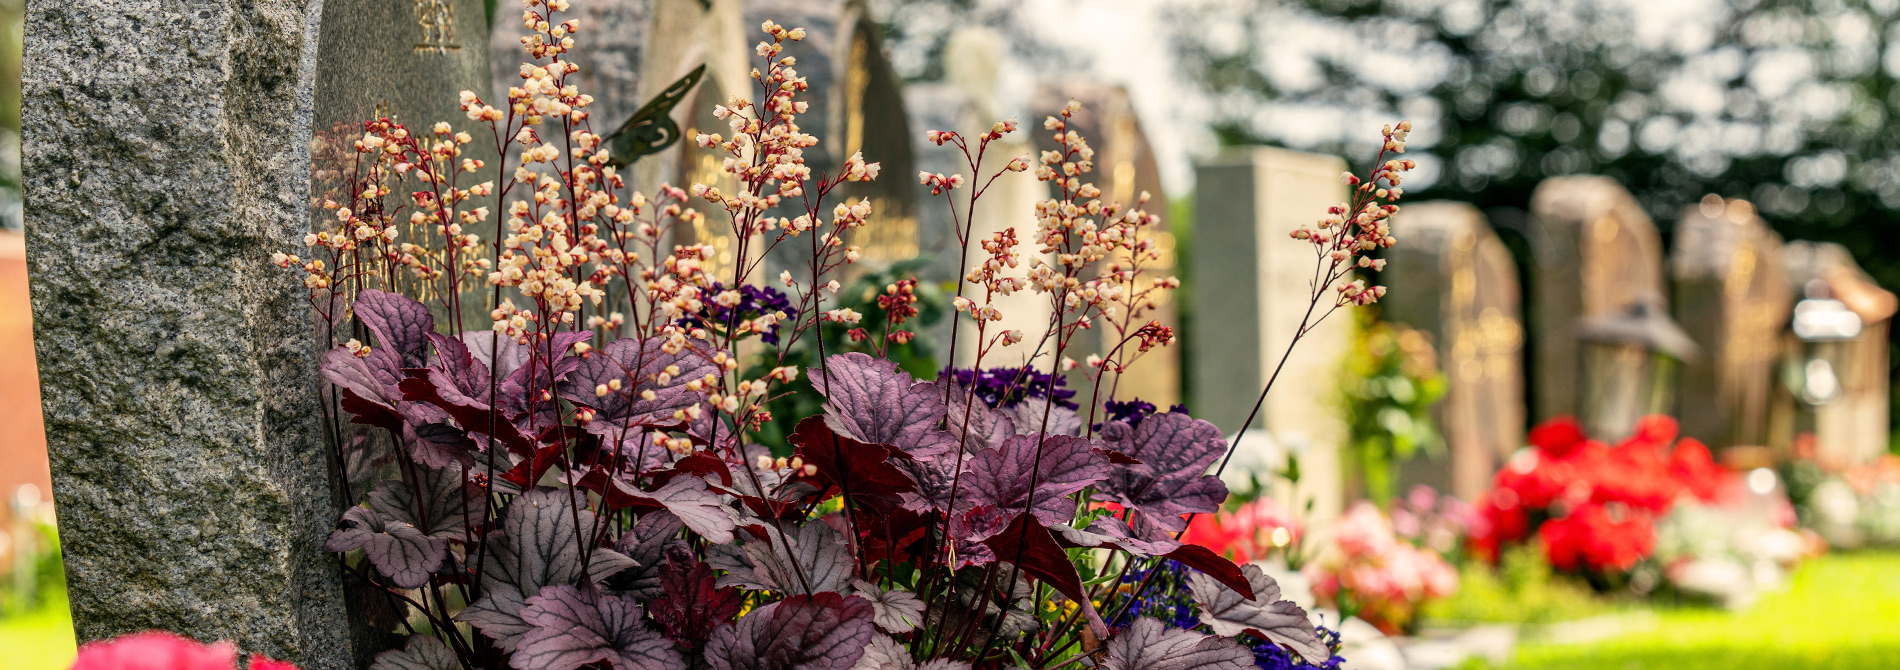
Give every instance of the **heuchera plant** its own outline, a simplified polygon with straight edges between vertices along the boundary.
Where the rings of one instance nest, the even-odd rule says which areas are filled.
[[[713,110],[731,132],[691,138],[701,149],[725,155],[726,185],[661,186],[657,198],[628,191],[589,119],[590,98],[570,84],[578,67],[561,59],[581,29],[562,0],[527,0],[522,81],[499,106],[462,92],[473,133],[441,123],[419,134],[386,118],[364,123],[345,199],[320,202],[333,226],[307,236],[310,259],[280,253],[278,264],[299,269],[334,342],[321,360],[343,498],[350,501],[327,545],[370,598],[357,607],[376,626],[410,634],[407,644],[377,657],[376,669],[760,669],[1051,668],[1081,662],[1120,668],[1245,668],[1256,659],[1234,636],[1288,658],[1323,662],[1333,651],[1268,576],[1177,540],[1194,514],[1214,511],[1228,492],[1211,470],[1228,450],[1218,427],[1182,413],[1099,406],[1102,384],[1173,334],[1142,317],[1173,278],[1136,282],[1158,257],[1148,231],[1159,218],[1109,201],[1087,179],[1094,151],[1068,125],[1075,102],[1043,124],[1065,148],[1041,154],[1033,170],[1058,195],[1040,204],[1027,262],[1013,230],[969,240],[976,200],[1005,171],[1031,171],[1029,157],[986,162],[986,150],[1018,126],[1006,120],[975,136],[932,130],[929,140],[961,149],[973,177],[921,174],[921,182],[957,199],[959,241],[981,250],[952,304],[978,339],[976,369],[993,347],[1033,336],[1001,328],[993,298],[1024,290],[1046,295],[1056,310],[1037,347],[1061,362],[1078,332],[1107,325],[1124,339],[1080,372],[1096,386],[1075,410],[1054,401],[1053,370],[1021,368],[1027,394],[964,375],[919,381],[876,353],[824,353],[824,329],[850,329],[853,341],[908,342],[913,285],[893,284],[880,300],[886,324],[839,307],[838,277],[859,255],[849,240],[873,215],[869,201],[831,201],[841,184],[879,178],[879,165],[854,154],[833,174],[816,174],[803,155],[819,142],[797,125],[807,84],[783,50],[805,33],[765,22],[756,99],[736,96]],[[1353,268],[1377,264],[1364,254],[1393,242],[1385,226],[1407,161],[1382,162],[1319,226],[1297,232],[1318,250],[1307,328],[1341,305],[1371,303],[1384,289],[1349,280]],[[770,417],[763,407],[803,373],[824,398],[822,413],[797,421],[790,455],[776,458],[748,438]],[[1198,622],[1193,630],[1125,612],[1146,598],[1162,560],[1183,566]],[[741,363],[811,337],[820,349],[815,369]],[[500,154],[502,181],[470,184],[488,166],[461,154],[479,136]],[[706,244],[662,245],[687,228],[721,230],[733,244],[728,258]],[[1386,130],[1384,152],[1402,152],[1408,125]],[[775,338],[775,350],[747,344],[755,336]]]

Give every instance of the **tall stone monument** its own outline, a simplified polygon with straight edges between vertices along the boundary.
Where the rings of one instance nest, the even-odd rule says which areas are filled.
[[[1486,489],[1497,466],[1523,443],[1525,406],[1522,354],[1524,339],[1516,264],[1477,208],[1464,203],[1441,202],[1407,203],[1393,220],[1392,229],[1402,242],[1387,253],[1388,264],[1380,280],[1390,289],[1379,305],[1383,318],[1422,330],[1431,336],[1447,381],[1447,393],[1434,410],[1447,447],[1448,460],[1422,456],[1401,466],[1401,480],[1451,491],[1464,500],[1474,500]]]
[[[1653,224],[1632,196],[1612,179],[1594,176],[1555,177],[1542,182],[1532,194],[1530,240],[1536,265],[1532,277],[1530,329],[1533,422],[1582,413],[1580,328],[1586,319],[1620,315],[1636,303],[1665,297],[1662,242]]]
[[[1073,98],[1083,106],[1069,126],[1087,138],[1096,152],[1094,182],[1103,192],[1103,200],[1133,207],[1144,192],[1152,196],[1145,211],[1162,217],[1162,223],[1143,232],[1156,246],[1161,258],[1142,261],[1143,276],[1137,279],[1137,290],[1145,289],[1159,279],[1175,275],[1175,239],[1168,227],[1168,204],[1154,153],[1125,88],[1075,80],[1044,86],[1037,96],[1036,110],[1058,110]],[[1182,373],[1179,347],[1168,346],[1142,353],[1112,384],[1116,399],[1139,398],[1164,408],[1180,402]],[[1148,311],[1131,319],[1129,314],[1120,314],[1123,328],[1100,326],[1090,353],[1108,355],[1122,339],[1152,320],[1175,330],[1181,327],[1175,297],[1170,291],[1157,292]],[[1061,148],[1047,132],[1035,132],[1040,150],[1055,150]],[[1126,254],[1115,261],[1127,263]],[[1086,353],[1072,356],[1080,360]]]
[[[241,649],[293,661],[306,670],[355,668],[337,563],[321,547],[336,518],[319,424],[317,378],[304,290],[295,278],[269,264],[270,252],[291,248],[305,232],[318,18],[337,16],[314,2],[119,3],[84,0],[28,7],[23,108],[27,252],[46,426],[75,626],[82,641],[159,627],[200,639],[232,639]],[[440,44],[441,32],[426,33],[408,3],[402,3],[400,45]]]
[[[1751,203],[1709,195],[1698,205],[1687,208],[1675,228],[1671,268],[1676,319],[1702,349],[1703,356],[1685,363],[1679,379],[1679,414],[1683,435],[1699,439],[1713,448],[1766,445],[1771,395],[1777,386],[1782,339],[1795,296],[1783,267],[1781,239],[1761,221]]]
[[[1291,231],[1322,219],[1329,207],[1348,201],[1348,191],[1338,176],[1347,168],[1340,158],[1269,148],[1249,148],[1197,167],[1197,184],[1194,288],[1197,314],[1218,325],[1194,331],[1194,412],[1231,435],[1237,432],[1300,326],[1306,310],[1316,255],[1310,243],[1290,238]],[[1352,346],[1354,326],[1349,314],[1336,313],[1311,329],[1282,369],[1253,427],[1266,429],[1280,448],[1298,455],[1309,487],[1300,497],[1313,499],[1318,518],[1335,516],[1342,506],[1340,455],[1348,430],[1336,400],[1342,360]],[[1243,444],[1229,470],[1272,467],[1273,457]],[[1324,309],[1332,294],[1328,291],[1315,315]]]

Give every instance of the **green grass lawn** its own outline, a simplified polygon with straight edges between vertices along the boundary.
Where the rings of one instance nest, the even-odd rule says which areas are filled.
[[[1879,669],[1900,668],[1900,553],[1828,555],[1801,567],[1788,590],[1768,595],[1740,614],[1711,609],[1680,608],[1659,610],[1655,629],[1588,644],[1531,644],[1519,648],[1511,668],[1634,670]]]
[[[63,596],[49,601],[46,605],[23,616],[0,619],[0,658],[5,660],[0,666],[12,670],[63,670],[70,666],[76,653],[76,646],[67,603]]]

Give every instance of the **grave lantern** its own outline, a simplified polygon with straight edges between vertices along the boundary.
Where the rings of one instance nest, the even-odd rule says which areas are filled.
[[[1644,415],[1669,412],[1673,407],[1676,379],[1681,363],[1699,357],[1699,348],[1681,327],[1668,317],[1658,298],[1651,297],[1634,302],[1619,313],[1585,319],[1579,329],[1583,426],[1592,437],[1612,443],[1629,435],[1637,420]]]
[[[1793,311],[1792,330],[1800,345],[1794,369],[1789,376],[1791,390],[1806,406],[1815,407],[1830,404],[1841,396],[1843,388],[1838,372],[1847,358],[1847,344],[1855,339],[1862,331],[1862,320],[1858,314],[1841,301],[1831,298],[1825,280],[1815,279],[1806,284],[1804,299],[1797,303]]]

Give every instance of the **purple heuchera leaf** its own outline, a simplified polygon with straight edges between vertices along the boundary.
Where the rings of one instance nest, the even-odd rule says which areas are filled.
[[[1171,627],[1154,618],[1142,617],[1108,643],[1106,660],[1102,666],[1106,670],[1251,670],[1254,666],[1254,658],[1250,651],[1233,640]]]
[[[565,399],[597,410],[597,417],[584,428],[595,435],[617,437],[631,427],[674,423],[673,413],[700,402],[703,394],[686,389],[685,383],[716,371],[715,366],[691,347],[681,348],[678,353],[668,353],[664,348],[665,338],[655,337],[642,341],[631,338],[618,339],[594,351],[571,372],[560,385],[559,391]],[[597,387],[610,384],[618,380],[620,388],[597,396]],[[663,374],[667,383],[659,383]],[[649,391],[653,399],[644,398]]]
[[[528,628],[521,617],[521,606],[548,586],[579,584],[583,577],[581,557],[577,554],[576,523],[570,495],[583,495],[573,490],[535,490],[514,498],[503,519],[502,530],[489,534],[485,541],[489,553],[483,564],[484,595],[456,617],[484,631],[502,650],[512,650]],[[632,566],[632,561],[620,553],[604,548],[593,548],[584,576],[596,582]],[[578,511],[580,527],[594,528],[596,515],[584,509]]]
[[[434,318],[426,306],[406,296],[368,288],[359,293],[351,309],[372,334],[372,352],[366,359],[371,360],[373,369],[386,369],[396,374],[383,382],[392,387],[402,378],[401,369],[422,367],[428,362],[429,335],[434,332]]]
[[[1216,635],[1233,636],[1244,632],[1287,647],[1309,662],[1320,662],[1330,657],[1330,652],[1319,640],[1316,632],[1305,611],[1292,601],[1280,600],[1281,593],[1277,583],[1257,566],[1249,564],[1240,568],[1256,597],[1249,599],[1206,574],[1198,572],[1190,573],[1189,586],[1194,600],[1201,608],[1201,619]]]
[[[448,543],[444,539],[427,536],[410,523],[389,521],[367,508],[354,506],[344,513],[341,527],[330,535],[325,546],[328,551],[343,552],[361,548],[372,565],[393,583],[403,588],[416,588],[428,583],[430,577],[443,564]]]
[[[944,393],[932,383],[917,380],[898,368],[895,362],[853,352],[830,356],[824,369],[806,371],[812,383],[825,397],[825,423],[840,434],[860,442],[895,446],[918,458],[933,458],[942,450],[944,442],[937,436],[931,435],[944,415]]]
[[[742,549],[743,560],[738,560],[739,554],[728,553],[713,566],[729,574],[719,580],[719,586],[737,586],[749,590],[764,590],[794,593],[846,592],[855,576],[856,564],[842,536],[823,521],[812,520],[797,529],[796,534],[784,534],[772,524],[751,526],[764,536],[748,535]]]
[[[933,460],[919,459],[898,459],[891,464],[905,474],[916,484],[916,490],[899,494],[902,507],[915,512],[944,511],[950,509],[951,495],[959,460],[953,456],[943,456]],[[967,455],[962,459],[961,468],[967,474],[974,458]],[[957,491],[957,498],[963,498],[963,489]]]
[[[561,419],[560,405],[553,399],[542,399],[542,391],[558,391],[558,383],[581,365],[581,359],[571,354],[573,345],[591,338],[592,331],[563,331],[552,334],[546,342],[532,342],[524,348],[529,349],[529,357],[523,365],[515,370],[500,384],[501,404],[507,414],[532,435],[558,424]],[[553,361],[548,360],[552,351]]]
[[[437,638],[427,635],[411,635],[404,649],[385,651],[376,656],[369,670],[461,670],[462,666],[453,651]]]
[[[473,358],[494,371],[494,373],[504,378],[527,362],[530,352],[526,347],[520,345],[513,339],[491,330],[467,331],[460,336],[460,340],[466,347]],[[494,353],[498,348],[500,352],[499,357]]]
[[[789,440],[796,448],[795,454],[817,469],[813,475],[799,475],[798,479],[809,482],[825,494],[834,489],[857,504],[887,511],[899,500],[901,495],[916,490],[916,482],[895,463],[908,459],[907,455],[886,445],[862,442],[836,433],[829,424],[815,417],[808,417],[798,423]]]
[[[1194,419],[1183,413],[1169,412],[1149,416],[1133,429],[1120,422],[1110,422],[1101,433],[1110,448],[1138,460],[1139,464],[1118,467],[1097,489],[1097,497],[1134,508],[1164,531],[1179,531],[1186,528],[1185,513],[1213,513],[1226,498],[1227,490],[1219,478],[1205,474],[1208,468],[1222,456],[1226,446],[1219,429],[1209,422]]]
[[[413,468],[419,480],[414,487],[399,479],[381,480],[367,496],[369,507],[388,521],[404,523],[421,529],[427,535],[460,541],[467,539],[468,523],[479,523],[482,490],[466,482],[459,469],[424,467]]]
[[[669,639],[690,650],[698,650],[717,627],[733,619],[740,612],[744,597],[737,588],[716,588],[717,577],[708,565],[698,560],[685,545],[676,545],[668,548],[666,561],[660,567],[660,581],[663,593],[649,603],[650,614]]]
[[[968,389],[947,380],[940,380],[936,386],[935,393],[944,394],[947,385],[949,399],[945,417],[945,431],[951,438],[954,444],[960,442],[966,451],[975,452],[982,449],[1000,446],[1007,437],[1018,433],[1008,413],[995,410],[984,404],[980,396],[973,397]]]
[[[602,594],[590,584],[579,588],[563,585],[548,587],[538,596],[528,599],[520,617],[532,627],[521,639],[509,661],[516,670],[575,670],[591,663],[605,662],[615,670],[674,670],[685,666],[684,660],[671,641],[648,625],[643,609],[632,597]]]
[[[850,670],[864,653],[874,635],[873,608],[864,599],[832,593],[819,593],[814,595],[796,595],[753,611],[731,626],[721,628],[714,633],[706,648],[705,660],[712,670]]]
[[[1025,399],[1018,404],[999,411],[1009,418],[1016,434],[1035,434],[1041,431],[1051,435],[1082,436],[1083,419],[1075,411],[1058,405],[1052,406],[1047,398],[1033,397]],[[1039,430],[1044,424],[1047,417],[1047,430]]]
[[[887,633],[902,633],[915,629],[923,620],[925,605],[914,593],[899,589],[883,590],[871,582],[857,580],[852,583],[856,596],[865,599],[872,604],[876,626]]]
[[[1066,497],[1103,480],[1111,474],[1108,459],[1094,452],[1087,440],[1064,436],[1043,437],[1038,457],[1038,436],[1016,435],[1008,438],[1001,446],[981,452],[974,459],[963,481],[958,503],[960,507],[987,506],[1013,513],[1022,511],[1031,503],[1033,482],[1033,502],[1038,520],[1045,526],[1065,523],[1074,517],[1075,503]]]
[[[660,568],[668,547],[685,543],[677,537],[683,526],[679,518],[664,510],[655,510],[641,515],[637,523],[621,537],[614,548],[638,564],[634,567],[615,575],[605,582],[611,587],[644,601],[660,594]]]
[[[657,490],[650,492],[641,491],[623,480],[616,479],[613,483],[618,495],[629,502],[663,508],[673,514],[688,528],[715,544],[723,544],[733,541],[735,524],[721,497],[709,488],[705,480],[694,477],[675,477]]]
[[[453,466],[469,467],[475,463],[474,454],[478,446],[462,429],[443,423],[428,423],[419,425],[404,423],[404,440],[411,455],[424,466],[435,468],[445,468]]]

